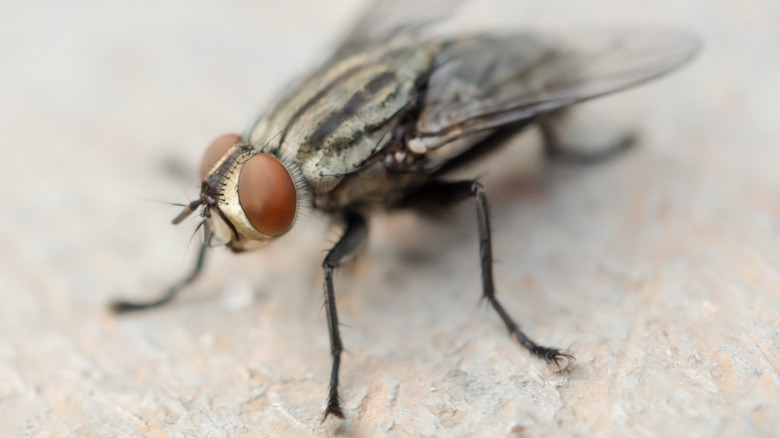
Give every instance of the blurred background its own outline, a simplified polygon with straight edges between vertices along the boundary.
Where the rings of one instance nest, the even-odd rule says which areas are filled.
[[[197,195],[197,168],[204,148],[219,134],[245,131],[279,92],[325,57],[368,2],[360,1],[54,1],[0,3],[0,196],[4,207],[0,219],[0,436],[134,436],[375,435],[498,436],[581,435],[780,436],[780,336],[780,178],[780,122],[780,2],[765,0],[749,2],[601,0],[591,2],[494,0],[467,4],[451,24],[454,29],[564,29],[574,24],[667,26],[687,30],[703,39],[703,52],[690,66],[657,82],[586,106],[567,133],[574,138],[607,138],[631,130],[639,135],[638,149],[604,166],[576,168],[542,162],[536,134],[530,131],[490,164],[485,178],[494,211],[496,279],[503,302],[530,335],[542,343],[566,347],[579,359],[570,373],[558,374],[514,344],[491,309],[477,305],[480,289],[474,206],[454,210],[449,226],[404,215],[374,220],[368,253],[337,277],[337,296],[347,351],[342,368],[342,396],[348,420],[320,424],[330,366],[326,325],[321,306],[321,258],[335,236],[325,220],[313,212],[293,233],[263,251],[237,257],[216,248],[202,279],[171,306],[149,313],[115,318],[104,305],[114,297],[150,298],[190,268],[197,246],[192,224],[168,225],[179,210],[165,202],[183,202]]]

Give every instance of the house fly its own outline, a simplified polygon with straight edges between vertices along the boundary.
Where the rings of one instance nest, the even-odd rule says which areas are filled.
[[[164,305],[200,275],[209,247],[220,241],[235,253],[261,248],[292,230],[304,208],[318,210],[344,226],[343,233],[324,258],[324,299],[333,362],[325,414],[343,418],[338,391],[342,345],[334,289],[334,270],[367,239],[369,218],[376,213],[403,210],[437,210],[471,198],[476,206],[483,294],[516,340],[534,355],[563,368],[574,357],[562,350],[540,345],[527,336],[500,303],[494,289],[491,229],[486,191],[477,179],[453,180],[448,175],[504,144],[506,139],[530,125],[540,126],[548,153],[577,161],[597,161],[626,149],[623,141],[593,154],[562,146],[555,141],[550,119],[574,104],[632,87],[672,71],[693,58],[699,42],[685,33],[661,30],[627,30],[562,37],[535,32],[446,36],[426,36],[424,31],[439,12],[403,23],[388,23],[385,2],[376,2],[364,15],[329,59],[279,100],[244,135],[228,134],[215,139],[202,159],[200,194],[172,221],[175,225],[200,208],[203,239],[193,271],[158,299],[150,302],[116,301],[112,308],[119,313]]]

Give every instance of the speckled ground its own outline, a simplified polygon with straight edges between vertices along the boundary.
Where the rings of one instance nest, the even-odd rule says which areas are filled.
[[[780,124],[777,117],[780,94],[780,5],[769,0],[741,4],[688,1],[517,2],[504,0],[469,5],[468,19],[505,28],[564,27],[566,23],[665,24],[691,30],[706,44],[697,62],[663,81],[594,105],[571,132],[597,138],[634,128],[640,135],[640,147],[618,160],[599,167],[575,168],[543,163],[532,132],[490,164],[485,180],[493,209],[497,285],[507,308],[539,342],[567,347],[578,359],[571,371],[560,375],[512,343],[494,312],[477,305],[480,291],[474,210],[468,204],[454,211],[449,222],[429,222],[405,215],[373,222],[371,244],[364,257],[336,277],[337,296],[348,353],[342,366],[342,393],[348,420],[320,423],[330,363],[321,292],[320,258],[335,235],[317,214],[267,250],[237,258],[216,250],[203,279],[177,302],[158,311],[116,319],[105,311],[105,304],[115,296],[148,297],[189,268],[196,244],[188,245],[193,227],[167,225],[179,209],[149,200],[179,202],[196,195],[196,166],[207,143],[222,132],[243,131],[281,87],[322,57],[348,23],[361,2],[251,1],[92,2],[37,0],[0,4],[0,132],[3,138],[0,187],[0,436],[70,437],[93,436],[483,436],[780,436],[780,177]]]

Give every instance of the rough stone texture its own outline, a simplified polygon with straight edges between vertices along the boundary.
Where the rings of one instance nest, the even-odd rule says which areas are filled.
[[[104,308],[113,296],[148,297],[188,269],[195,252],[191,227],[166,225],[179,210],[150,200],[179,202],[195,195],[197,165],[205,145],[220,133],[243,130],[284,83],[322,58],[361,2],[251,1],[92,2],[37,0],[0,5],[0,130],[2,134],[0,248],[0,436],[356,436],[780,436],[780,292],[780,122],[780,9],[777,2],[655,1],[533,2],[500,1],[470,5],[468,19],[512,28],[562,26],[566,23],[667,24],[689,29],[702,37],[706,48],[695,63],[673,77],[594,105],[571,132],[605,139],[632,127],[642,135],[639,149],[600,167],[576,168],[542,163],[533,132],[502,154],[485,178],[492,204],[499,293],[507,308],[539,342],[566,347],[578,357],[571,372],[558,374],[514,344],[491,309],[476,306],[480,292],[474,207],[457,208],[446,223],[399,216],[374,221],[368,253],[337,277],[337,296],[348,354],[343,361],[342,395],[348,419],[321,421],[330,363],[321,292],[320,257],[335,235],[316,214],[267,250],[236,258],[216,249],[203,279],[169,308],[115,319]]]

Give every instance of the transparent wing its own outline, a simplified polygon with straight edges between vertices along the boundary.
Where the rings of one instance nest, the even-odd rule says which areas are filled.
[[[676,69],[694,57],[699,47],[698,39],[686,33],[664,30],[589,31],[575,32],[573,38],[530,33],[501,36],[480,36],[451,40],[437,56],[435,69],[431,75],[417,129],[421,138],[429,137],[431,146],[462,136],[530,118],[538,114],[552,111],[640,84]]]
[[[374,0],[369,3],[355,24],[340,43],[336,51],[336,56],[340,56],[346,53],[362,50],[371,45],[379,44],[396,34],[406,32],[415,32],[430,24],[444,20],[452,15],[467,0]]]

